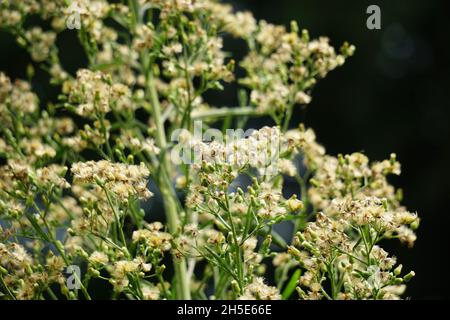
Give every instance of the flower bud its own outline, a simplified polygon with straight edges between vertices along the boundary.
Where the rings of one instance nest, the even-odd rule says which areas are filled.
[[[403,267],[401,263],[400,265],[395,268],[394,271],[394,275],[398,276],[398,274],[399,276],[401,272]]]
[[[260,253],[264,255],[268,253],[270,245],[271,245],[272,241],[272,236],[269,234],[263,242],[260,251]]]
[[[9,274],[8,273],[8,271],[4,268],[1,266],[0,267],[0,274],[5,275]]]
[[[310,183],[315,187],[319,187],[320,185],[320,183],[316,180],[313,178],[311,180],[310,178]]]
[[[91,268],[90,269],[89,267],[88,272],[93,278],[98,278],[100,276],[100,272],[98,270]]]
[[[300,259],[302,258],[301,253],[298,249],[292,246],[289,246],[287,252],[293,256]]]
[[[294,195],[288,200],[287,201],[287,206],[290,212],[296,212],[302,209],[303,209],[304,206],[302,201],[298,200],[296,196]]]
[[[132,164],[134,163],[134,156],[130,154],[131,155],[128,155],[127,159],[127,163]]]
[[[298,23],[294,20],[292,20],[290,24],[291,31],[294,33],[298,33],[299,31]]]
[[[60,289],[62,294],[66,296],[68,296],[70,293],[66,285],[61,285],[61,288]]]
[[[418,228],[420,224],[420,219],[418,218],[416,218],[415,221],[413,221],[410,225],[411,229],[414,230],[418,229]]]
[[[240,295],[240,288],[238,282],[236,280],[232,280],[231,282],[231,286],[234,293],[238,295]]]
[[[403,277],[404,282],[408,282],[415,276],[415,272],[414,271],[410,271],[408,274]]]
[[[68,296],[69,294],[69,299],[72,300],[77,300],[76,294],[72,291],[69,291]]]
[[[65,249],[63,243],[62,245],[61,241],[57,240],[55,244],[59,251],[60,250],[62,252],[64,252]]]
[[[156,268],[156,272],[157,274],[161,274],[161,276],[166,268],[166,267],[164,264]]]

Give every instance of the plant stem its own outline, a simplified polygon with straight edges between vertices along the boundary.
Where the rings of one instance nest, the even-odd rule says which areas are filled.
[[[55,294],[51,288],[49,287],[47,287],[46,290],[49,295],[50,296],[52,300],[58,300],[57,296]]]
[[[152,71],[150,69],[147,74],[147,88],[149,92],[153,118],[156,126],[156,141],[158,146],[162,151],[161,162],[160,167],[162,172],[159,176],[159,187],[164,200],[164,206],[170,233],[174,235],[179,231],[180,224],[177,207],[176,199],[174,199],[174,194],[171,192],[172,184],[170,180],[171,165],[170,160],[166,151],[167,143],[164,125],[161,116],[161,110],[158,96],[155,85]],[[187,278],[185,259],[174,256],[174,263],[177,299],[187,300],[190,299],[190,293],[189,282]]]
[[[112,200],[109,194],[109,192],[103,184],[102,186],[101,186],[105,193],[107,198],[107,201],[110,207],[113,212],[115,220],[116,226],[116,228],[120,236],[120,239],[124,247],[128,246],[127,245],[125,237],[123,231],[123,226],[118,212],[117,211],[115,206],[113,205]]]
[[[244,267],[242,262],[241,247],[240,243],[237,239],[237,232],[234,224],[233,221],[232,215],[229,208],[230,208],[229,202],[228,195],[226,195],[226,209],[230,223],[235,250],[235,255],[237,271],[237,275],[239,288],[241,292],[240,293],[241,295],[243,290],[244,284],[243,285],[244,272]]]
[[[292,117],[293,111],[293,105],[289,105],[287,108],[286,115],[284,121],[283,128],[283,132],[286,132],[289,128],[289,123]]]
[[[213,120],[223,118],[230,116],[263,116],[266,114],[252,107],[231,107],[229,108],[223,107],[221,108],[212,108],[205,111],[193,112],[191,118],[194,120]]]
[[[163,199],[166,216],[170,233],[174,235],[179,231],[180,222],[178,214],[176,194],[172,190],[172,184],[170,179],[171,165],[170,161],[166,152],[167,147],[167,143],[164,125],[161,114],[161,109],[158,94],[156,89],[152,67],[152,61],[141,55],[142,68],[144,69],[146,82],[146,90],[149,95],[152,109],[151,113],[156,126],[156,142],[158,146],[162,151],[160,166],[161,173],[159,176],[159,186]],[[178,258],[174,255],[173,258],[176,287],[177,299],[189,300],[191,298],[190,293],[190,287],[186,272],[186,263],[184,257]],[[131,26],[133,32],[139,20],[138,11],[139,13],[139,3],[135,0],[128,0],[132,11],[132,17]]]

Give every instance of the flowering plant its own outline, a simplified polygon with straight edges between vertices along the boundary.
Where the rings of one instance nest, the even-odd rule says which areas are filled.
[[[387,176],[400,174],[400,165],[393,153],[388,160],[372,162],[362,153],[332,156],[317,142],[314,130],[292,122],[293,110],[310,104],[313,86],[354,53],[354,46],[344,43],[338,53],[325,38],[313,39],[294,22],[287,28],[256,20],[249,12],[234,12],[230,6],[211,0],[133,0],[110,3],[104,0],[8,1],[0,3],[0,27],[15,36],[37,65],[49,74],[51,83],[62,91],[57,100],[46,106],[41,104],[29,81],[11,79],[0,72],[0,295],[2,299],[97,298],[95,287],[104,283],[111,299],[399,299],[414,272],[402,272],[402,266],[379,245],[382,240],[397,238],[409,246],[413,245],[419,218],[401,205],[402,194],[389,183]],[[73,74],[64,69],[59,56],[70,53],[58,51],[57,38],[67,27],[77,34],[87,59],[87,66]],[[222,90],[226,84],[235,82],[239,89],[240,107],[213,107],[204,98],[206,92]],[[224,36],[238,38],[248,46],[246,56],[237,64],[223,48]],[[273,122],[273,126],[244,132],[248,118],[267,115]],[[162,196],[166,224],[155,220],[156,205],[151,199],[156,192]],[[297,182],[298,192],[290,197],[282,189],[286,180]],[[29,25],[37,17],[44,21],[49,30]],[[280,234],[276,229],[279,224],[290,225],[291,234]],[[233,124],[240,130],[226,130]],[[219,123],[224,130],[214,129]]]

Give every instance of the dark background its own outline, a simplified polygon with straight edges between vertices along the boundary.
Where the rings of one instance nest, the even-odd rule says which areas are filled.
[[[394,185],[404,189],[404,203],[410,211],[417,211],[421,218],[421,225],[418,231],[418,239],[413,250],[400,245],[386,244],[389,252],[395,254],[406,269],[412,268],[417,276],[409,283],[406,295],[414,299],[450,298],[449,258],[450,254],[450,214],[449,210],[450,186],[450,66],[449,11],[444,8],[444,1],[394,0],[388,1],[280,0],[272,1],[250,0],[231,1],[240,10],[251,10],[257,18],[288,26],[291,20],[296,20],[301,28],[307,28],[313,37],[328,36],[337,48],[346,40],[355,45],[357,49],[354,56],[348,60],[344,66],[332,72],[318,84],[312,95],[313,99],[305,115],[298,112],[292,122],[292,126],[301,121],[315,130],[319,140],[331,154],[362,151],[373,160],[388,159],[391,152],[395,152],[402,165],[402,175],[391,180]],[[382,30],[368,30],[366,26],[366,8],[373,3],[381,7]]]
[[[450,72],[449,11],[444,8],[444,1],[398,0],[368,2],[364,0],[279,0],[273,1],[251,0],[229,1],[239,10],[251,10],[257,18],[288,26],[290,20],[296,20],[301,28],[308,29],[312,37],[328,36],[337,48],[346,40],[358,47],[355,54],[343,67],[332,72],[318,84],[313,93],[313,100],[306,112],[294,114],[292,125],[302,121],[309,127],[314,127],[319,140],[331,154],[363,151],[373,160],[388,159],[391,152],[395,152],[402,164],[403,174],[393,179],[391,183],[404,189],[404,204],[412,211],[417,211],[422,219],[416,244],[413,249],[390,243],[386,244],[388,251],[395,254],[406,270],[413,269],[417,277],[408,285],[407,296],[413,299],[450,298],[449,258],[450,254],[450,214],[449,210],[450,162],[450,111]],[[0,69],[13,78],[19,77],[24,78],[29,60],[25,50],[18,47],[10,36],[0,32]],[[73,34],[65,33],[59,41],[71,51],[78,53],[67,56],[63,63],[72,72],[83,65],[85,60]],[[371,3],[381,6],[382,30],[367,30],[366,25],[366,9]],[[58,92],[43,85],[45,76],[38,72],[33,82],[34,88],[44,100]],[[235,94],[228,90],[218,99],[223,105],[236,103]],[[239,44],[232,44],[240,56],[244,53]],[[254,125],[264,124],[264,119]]]

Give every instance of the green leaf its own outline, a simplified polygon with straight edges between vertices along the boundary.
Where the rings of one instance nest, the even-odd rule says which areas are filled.
[[[299,269],[297,269],[292,276],[285,288],[282,294],[282,299],[285,300],[289,298],[295,290],[296,287],[301,274],[301,270]]]

